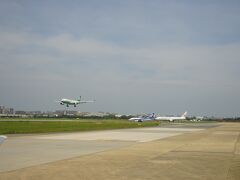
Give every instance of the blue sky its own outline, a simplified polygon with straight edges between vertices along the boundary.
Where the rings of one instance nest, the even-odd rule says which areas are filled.
[[[152,1],[130,0],[117,1],[111,0],[95,1],[62,1],[9,1],[0,1],[0,91],[0,104],[24,110],[55,110],[64,108],[54,102],[62,97],[75,98],[81,95],[87,99],[96,99],[97,103],[82,105],[76,109],[82,111],[107,111],[121,113],[142,113],[155,112],[161,114],[180,114],[186,110],[193,115],[239,116],[240,99],[239,95],[240,89],[239,73],[240,63],[240,20],[240,2],[232,0],[219,1]]]

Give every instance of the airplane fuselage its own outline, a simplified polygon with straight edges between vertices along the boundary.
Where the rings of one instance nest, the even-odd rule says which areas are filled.
[[[186,118],[187,113],[186,111],[183,115],[182,113],[182,116],[172,116],[168,117],[168,116],[163,117],[165,116],[161,117],[161,116],[156,117],[156,120],[166,120],[172,122],[176,120],[185,120]]]
[[[134,117],[129,119],[129,121],[141,122],[146,121],[150,121],[155,120],[155,117],[154,112],[153,114],[145,116],[139,117]]]
[[[63,104],[75,105],[79,104],[79,101],[77,100],[66,99],[62,99],[61,102]]]
[[[187,118],[183,117],[156,117],[156,120],[163,120],[172,121],[170,122],[177,120],[184,120]]]
[[[73,105],[75,107],[79,104],[87,103],[94,102],[96,101],[94,100],[87,101],[83,101],[82,102],[81,97],[80,95],[79,99],[75,100],[69,99],[64,98],[59,101],[55,101],[58,102],[60,102],[60,105],[67,105],[65,106],[69,107],[69,105]]]

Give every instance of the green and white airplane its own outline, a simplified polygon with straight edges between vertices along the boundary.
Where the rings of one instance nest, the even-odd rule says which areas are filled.
[[[70,99],[66,99],[64,98],[59,101],[55,101],[60,103],[60,105],[67,105],[65,106],[69,107],[69,105],[73,105],[75,107],[79,104],[87,103],[94,102],[95,102],[95,100],[83,101],[82,102],[81,97],[80,95],[79,99],[75,100]]]

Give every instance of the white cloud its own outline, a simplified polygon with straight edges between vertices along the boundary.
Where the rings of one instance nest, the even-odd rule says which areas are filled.
[[[38,68],[45,66],[47,70],[49,66],[57,69],[65,67],[67,69],[71,68],[78,69],[79,67],[68,66],[72,63],[75,64],[82,61],[90,63],[93,69],[98,69],[100,74],[105,73],[100,71],[105,69],[106,65],[114,70],[110,73],[119,73],[127,79],[133,77],[135,72],[143,78],[147,73],[154,72],[153,75],[146,79],[147,81],[168,82],[176,82],[197,80],[204,81],[212,80],[223,81],[230,81],[234,82],[237,78],[231,71],[233,67],[240,66],[240,56],[238,52],[240,51],[240,45],[238,44],[203,46],[179,46],[170,47],[160,46],[139,48],[129,47],[98,40],[75,38],[69,34],[65,34],[49,37],[40,37],[35,35],[31,35],[11,33],[0,33],[0,48],[1,54],[6,56],[0,61],[11,65],[17,62],[16,66],[21,65]],[[75,74],[79,72],[74,71]],[[118,66],[122,64],[124,66]]]
[[[187,109],[191,111],[200,112],[206,112],[209,114],[214,111],[220,114],[229,114],[233,112],[237,112],[239,105],[238,95],[240,90],[239,71],[240,65],[240,44],[214,45],[173,45],[169,45],[165,46],[160,44],[136,46],[132,44],[129,46],[98,39],[90,38],[77,38],[73,35],[69,34],[63,34],[51,36],[41,36],[34,34],[0,32],[0,75],[1,81],[0,88],[2,93],[1,98],[2,102],[6,104],[10,101],[13,104],[17,104],[16,99],[20,102],[26,99],[29,99],[24,108],[40,109],[41,108],[45,110],[59,108],[54,105],[53,101],[60,97],[68,95],[74,97],[80,94],[84,96],[93,97],[97,99],[97,104],[92,106],[91,110],[96,111],[100,110],[122,112],[135,112],[160,111],[164,113],[172,111],[171,113],[183,111]],[[22,107],[22,104],[18,104],[17,107]],[[86,111],[90,111],[87,106]]]

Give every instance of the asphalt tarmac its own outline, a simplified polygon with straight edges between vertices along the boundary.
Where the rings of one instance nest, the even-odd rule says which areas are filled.
[[[3,143],[0,149],[0,179],[105,179],[239,179],[240,175],[240,123],[201,123],[191,124],[181,124],[167,125],[163,127],[106,131],[100,131],[80,133],[64,133],[44,135],[20,136],[9,137],[7,141]]]

